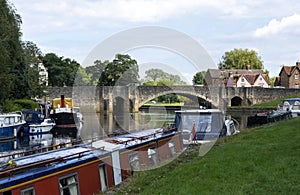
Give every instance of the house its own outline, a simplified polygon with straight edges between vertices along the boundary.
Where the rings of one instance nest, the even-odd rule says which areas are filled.
[[[268,88],[270,87],[270,83],[269,78],[264,72],[265,71],[257,69],[255,70],[251,70],[249,65],[247,69],[233,69],[235,70],[228,69],[224,70],[216,69],[208,69],[205,76],[205,85],[208,86],[216,86],[235,87],[251,87],[258,86]]]
[[[31,62],[30,67],[37,70],[39,75],[39,84],[41,85],[48,86],[48,73],[47,69],[39,58],[35,57],[32,60],[32,64]]]
[[[279,86],[287,88],[299,88],[300,82],[299,78],[300,72],[300,62],[298,61],[295,66],[283,66],[279,74],[279,77],[276,78],[274,86]]]
[[[268,78],[267,74],[243,74],[238,78],[236,86],[239,87],[255,87],[270,88],[270,84],[269,77]]]

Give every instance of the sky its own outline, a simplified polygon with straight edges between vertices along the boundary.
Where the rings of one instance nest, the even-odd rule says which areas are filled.
[[[79,63],[83,64],[89,55],[99,44],[103,47],[98,50],[98,53],[105,53],[105,41],[122,37],[122,41],[133,42],[139,39],[147,39],[152,36],[159,40],[142,43],[140,47],[129,47],[120,51],[128,54],[138,62],[141,74],[149,68],[160,68],[168,72],[180,75],[186,82],[191,83],[193,75],[197,72],[210,68],[216,68],[225,52],[235,49],[252,49],[256,51],[263,62],[264,68],[270,72],[270,76],[277,76],[281,69],[282,65],[295,65],[296,61],[300,60],[300,51],[298,43],[300,43],[300,0],[255,0],[249,1],[227,0],[137,0],[20,0],[10,0],[22,19],[21,30],[23,34],[21,40],[34,42],[44,54],[53,52],[60,56],[73,59]],[[168,35],[155,37],[154,35],[165,30],[178,33],[175,39]],[[208,53],[203,58],[211,58],[213,65],[207,61],[193,60],[194,55]],[[195,42],[204,49],[199,53],[197,47],[189,46]],[[136,31],[131,29],[146,29],[152,27],[151,31]],[[187,45],[183,40],[178,42],[179,38],[188,42],[188,36],[193,41]],[[122,35],[134,32],[128,39]],[[102,59],[100,54],[97,58],[103,61],[112,59]],[[115,49],[113,44],[110,44],[111,50]],[[181,50],[184,46],[186,53]]]

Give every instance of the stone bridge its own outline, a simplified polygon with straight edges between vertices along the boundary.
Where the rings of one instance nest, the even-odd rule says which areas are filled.
[[[167,94],[175,94],[187,97],[196,103],[193,105],[206,105],[207,107],[218,108],[226,108],[232,106],[247,106],[273,100],[291,95],[297,95],[300,97],[300,89],[262,88],[257,87],[251,88],[206,87],[200,86],[132,86],[128,87],[124,86],[107,86],[101,87],[83,86],[81,87],[58,87],[48,89],[48,93],[46,98],[50,100],[63,94],[67,97],[72,97],[76,106],[93,108],[100,112],[104,111],[111,112],[122,112],[127,111],[134,112],[138,112],[139,108],[154,98]]]

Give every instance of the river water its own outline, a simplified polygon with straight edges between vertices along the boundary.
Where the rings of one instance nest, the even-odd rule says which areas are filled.
[[[164,107],[153,107],[149,109],[143,109],[136,113],[126,113],[121,115],[109,113],[104,113],[82,112],[83,116],[83,120],[82,127],[80,130],[80,136],[82,140],[89,140],[92,138],[100,138],[105,137],[111,134],[116,131],[121,132],[125,131],[132,132],[144,129],[159,128],[165,126],[174,122],[175,114],[175,109],[170,109],[166,110]],[[8,151],[19,150],[21,151],[30,149],[35,148],[50,146],[53,144],[54,140],[51,134],[44,134],[42,135],[36,135],[21,137],[10,141],[0,142],[0,154]],[[226,114],[237,120],[239,124],[239,129],[242,130],[246,128],[247,124],[247,117],[253,113],[239,112],[227,113]],[[66,139],[67,140],[57,140],[60,142],[67,142],[70,140]]]

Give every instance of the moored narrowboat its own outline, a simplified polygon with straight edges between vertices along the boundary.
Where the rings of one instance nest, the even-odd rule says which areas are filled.
[[[170,160],[182,151],[183,147],[181,133],[175,129],[169,128],[163,129],[153,129],[130,133],[114,137],[110,137],[102,140],[88,142],[84,144],[77,145],[67,148],[58,149],[38,154],[26,156],[14,159],[12,158],[7,162],[1,164],[0,173],[0,194],[84,194],[95,194],[108,189],[120,183],[134,172],[158,166],[162,163]]]

